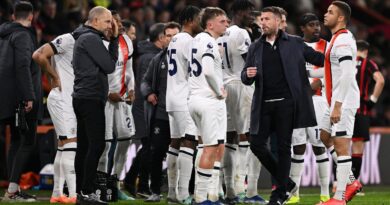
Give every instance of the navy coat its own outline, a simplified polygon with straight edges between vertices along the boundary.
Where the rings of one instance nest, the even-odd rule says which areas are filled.
[[[279,46],[279,50],[282,62],[284,73],[294,101],[294,128],[301,128],[317,126],[312,98],[312,93],[306,70],[306,62],[319,66],[323,66],[324,62],[324,56],[322,53],[318,52],[306,45],[301,37],[290,35],[284,32],[281,33],[278,40]],[[262,62],[264,37],[262,37],[251,45],[248,52],[245,66],[241,74],[241,79],[244,84],[249,85],[255,84],[255,89],[252,101],[251,113],[250,134],[256,136],[262,127],[260,117],[262,112],[263,80]],[[257,67],[257,75],[252,78],[248,78],[246,73],[247,67]]]

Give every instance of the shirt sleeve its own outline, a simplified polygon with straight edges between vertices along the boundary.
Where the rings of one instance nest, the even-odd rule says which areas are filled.
[[[240,31],[236,33],[236,35],[235,36],[237,49],[241,55],[247,53],[250,45],[251,39],[250,41],[250,37],[248,33],[248,32],[242,29],[240,29]]]
[[[59,54],[64,53],[68,50],[70,45],[72,44],[71,39],[69,39],[69,35],[72,39],[74,37],[69,34],[64,34],[59,36],[49,43],[53,50],[55,54]]]
[[[334,45],[335,51],[335,55],[337,56],[339,63],[340,63],[345,60],[351,60],[352,62],[353,51],[352,42],[347,38],[348,36],[344,34],[341,34],[337,39]]]
[[[377,65],[374,61],[370,60],[367,62],[369,63],[368,67],[368,71],[373,78],[373,74],[378,71],[379,71],[379,69]]]

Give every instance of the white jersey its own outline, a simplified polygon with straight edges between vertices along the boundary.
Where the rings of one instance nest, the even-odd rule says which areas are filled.
[[[342,72],[342,67],[341,69],[339,60],[346,57],[352,57],[352,64],[354,68],[356,68],[357,51],[356,42],[354,36],[349,30],[348,33],[343,33],[339,35],[334,42],[330,52],[331,73],[332,79],[332,100],[331,105],[334,105],[335,99],[340,98],[340,80]],[[348,90],[347,96],[345,96],[344,101],[342,105],[343,108],[359,108],[360,102],[359,98],[360,98],[359,88],[355,79],[350,83],[350,87]],[[355,69],[355,73],[358,71]],[[335,37],[333,35],[332,39]],[[327,51],[330,47],[329,45]]]
[[[133,45],[131,40],[126,34],[122,34],[119,39],[118,52],[118,58],[114,72],[108,75],[109,91],[111,93],[119,93],[123,96],[127,91],[134,90],[134,83],[133,62],[132,58],[133,52]],[[126,65],[125,75],[123,75],[124,63],[125,58],[127,58]],[[127,56],[123,56],[125,52],[127,52]]]
[[[216,85],[215,89],[222,90],[223,86],[222,60],[219,48],[215,39],[208,33],[202,32],[195,37],[192,43],[190,55],[190,68],[191,68],[189,80],[190,91],[189,95],[190,97],[194,96],[203,98],[214,99],[218,99],[216,91],[212,89],[210,84],[206,78],[205,73],[209,69],[213,69],[214,76],[210,76],[215,79]],[[202,59],[207,56],[214,58],[214,63],[213,67],[206,67],[202,65]]]
[[[224,85],[232,81],[241,81],[241,71],[243,70],[245,63],[245,59],[243,59],[242,55],[248,52],[249,47],[251,42],[250,36],[246,30],[241,28],[236,25],[231,25],[226,31],[224,35],[217,40],[218,45],[222,46],[224,51],[222,55],[223,59],[223,63]]]
[[[166,109],[168,112],[173,111],[188,111],[187,101],[188,95],[188,63],[191,59],[190,52],[191,42],[193,41],[193,37],[189,34],[185,32],[181,32],[174,36],[171,41],[168,47],[168,53],[167,57],[168,67],[167,82],[166,105]]]
[[[325,55],[325,52],[328,45],[328,42],[322,39],[318,40],[320,41],[309,43],[310,42],[305,42],[306,44],[315,50],[321,52]],[[309,76],[309,82],[311,83],[315,80],[320,80],[322,81],[322,85],[321,89],[317,90],[314,96],[312,97],[316,97],[320,96],[324,98],[325,101],[326,99],[324,81],[324,79],[322,78],[310,78]],[[322,67],[315,66],[312,64],[308,62],[306,62],[306,70],[311,71],[309,70],[321,69]]]
[[[75,41],[74,37],[69,33],[59,36],[49,43],[54,51],[55,55],[54,56],[54,67],[56,71],[59,76],[61,84],[61,93],[63,100],[67,107],[72,106],[72,99],[71,95],[73,92],[74,79],[74,75],[72,63],[73,55],[73,49]]]

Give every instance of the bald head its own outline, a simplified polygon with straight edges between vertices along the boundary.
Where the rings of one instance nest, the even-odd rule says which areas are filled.
[[[88,19],[87,24],[92,27],[102,32],[106,35],[108,34],[109,30],[111,30],[112,17],[111,12],[107,9],[103,7],[99,6],[93,7],[90,11],[88,15]]]

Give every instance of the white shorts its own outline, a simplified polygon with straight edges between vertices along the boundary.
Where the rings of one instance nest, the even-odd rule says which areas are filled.
[[[352,138],[354,127],[355,116],[357,109],[355,108],[342,108],[341,113],[341,118],[339,122],[335,124],[331,124],[330,117],[330,109],[327,109],[321,122],[321,128],[331,134],[332,137],[340,137],[342,136],[348,138]]]
[[[320,138],[320,126],[313,126],[315,127],[303,128],[295,129],[293,130],[292,139],[292,144],[293,146],[305,144],[309,141],[313,146],[320,147],[324,147],[324,146]],[[314,96],[313,99],[314,106],[316,117],[317,122],[320,123],[323,118],[325,111],[329,109],[328,104],[325,98],[324,97],[320,97]]]
[[[122,102],[114,103],[110,101],[107,101],[105,108],[106,128],[105,139],[107,140],[111,140],[113,139],[113,135],[115,132],[115,136],[119,139],[125,139],[129,138],[135,134],[135,130],[134,121],[131,111],[131,105],[126,104],[128,103]]]
[[[168,112],[170,128],[171,138],[176,139],[183,137],[187,134],[194,136],[195,136],[196,141],[198,137],[198,133],[194,122],[190,115],[189,111],[171,111],[173,112]]]
[[[197,128],[202,138],[203,144],[206,146],[216,145],[220,143],[224,143],[226,139],[227,116],[226,111],[226,105],[224,100],[220,100],[212,99],[201,98],[191,97],[189,101],[189,109],[191,116],[194,121]]]
[[[63,99],[61,92],[58,88],[53,88],[50,92],[47,99],[47,107],[57,135],[58,139],[62,139],[62,138],[66,139],[75,138],[77,135],[77,121],[76,116],[74,112],[72,104],[67,104]]]
[[[227,125],[227,132],[235,131],[239,134],[244,134],[249,132],[251,106],[254,89],[253,87],[244,85],[241,81],[232,81],[225,85],[225,89],[227,93],[226,103],[226,107],[228,115],[227,120],[228,120]]]

